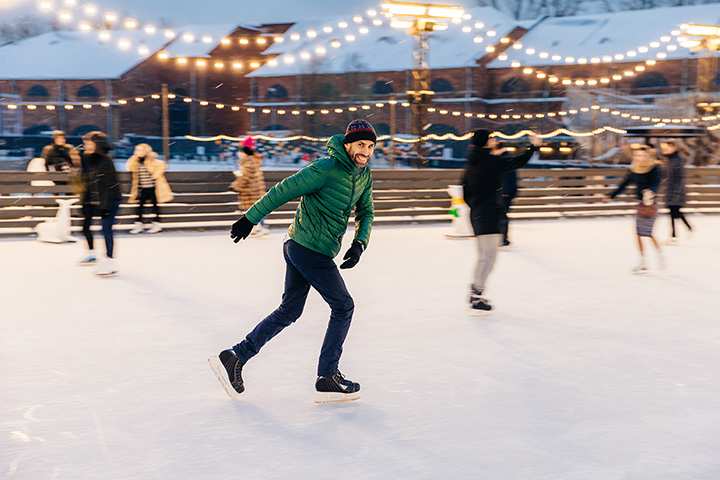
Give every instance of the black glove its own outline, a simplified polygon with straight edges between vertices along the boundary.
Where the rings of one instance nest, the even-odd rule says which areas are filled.
[[[231,233],[230,235],[234,243],[238,243],[242,239],[246,239],[250,234],[252,230],[255,225],[247,219],[244,214],[240,219],[233,224],[231,228]]]
[[[344,262],[341,264],[340,269],[349,269],[354,267],[359,261],[362,254],[364,250],[364,247],[362,243],[356,240],[355,240],[345,254],[343,258]]]

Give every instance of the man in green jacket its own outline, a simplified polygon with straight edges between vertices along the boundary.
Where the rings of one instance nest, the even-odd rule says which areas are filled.
[[[355,209],[355,237],[341,264],[340,269],[354,268],[368,244],[373,221],[372,178],[368,163],[374,151],[377,136],[371,124],[364,120],[354,120],[348,125],[345,135],[335,135],[327,142],[328,156],[318,160],[274,186],[259,200],[232,226],[231,237],[236,243],[248,236],[254,226],[270,213],[291,200],[301,198],[289,231],[289,240],[284,243],[284,257],[287,265],[284,290],[281,305],[255,327],[242,342],[210,359],[210,364],[229,396],[235,397],[244,391],[242,368],[248,360],[257,354],[264,344],[301,316],[310,287],[316,289],[331,308],[330,319],[321,351],[318,365],[316,387],[319,402],[345,401],[359,398],[359,384],[345,379],[338,369],[343,344],[349,329],[354,309],[353,300],[333,259],[339,253],[350,215]]]

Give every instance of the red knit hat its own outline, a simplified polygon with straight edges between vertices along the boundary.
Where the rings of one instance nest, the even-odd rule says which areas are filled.
[[[253,137],[249,135],[242,141],[241,147],[246,147],[250,149],[255,150],[255,143],[256,143]]]
[[[344,140],[345,144],[351,143],[362,140],[372,141],[374,144],[377,140],[377,136],[375,131],[371,124],[365,120],[361,119],[356,119],[349,123],[346,129]]]

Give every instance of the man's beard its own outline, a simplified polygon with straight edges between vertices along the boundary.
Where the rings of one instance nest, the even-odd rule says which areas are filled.
[[[361,154],[355,154],[353,157],[353,161],[357,164],[364,164],[368,162],[369,161],[369,157]],[[364,160],[363,162],[359,162],[358,159],[362,159]]]

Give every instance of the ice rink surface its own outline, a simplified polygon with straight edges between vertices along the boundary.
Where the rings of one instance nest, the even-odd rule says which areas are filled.
[[[120,276],[110,279],[96,279],[91,269],[74,266],[82,253],[81,245],[48,245],[25,239],[0,239],[2,315],[0,334],[0,479],[296,479],[687,480],[720,479],[720,216],[693,216],[697,234],[666,250],[668,269],[645,276],[630,275],[636,259],[630,218],[515,222],[512,233],[515,248],[502,252],[486,293],[498,309],[490,318],[469,317],[464,302],[475,255],[473,240],[446,240],[447,226],[377,228],[358,267],[344,274],[357,308],[340,367],[349,378],[362,383],[362,400],[350,404],[318,406],[312,402],[316,362],[330,310],[313,291],[303,317],[267,345],[245,368],[246,391],[243,401],[230,401],[208,368],[206,358],[235,343],[279,303],[284,272],[281,232],[234,246],[225,232],[175,233],[116,239]],[[660,220],[656,230],[667,238],[667,219]]]

